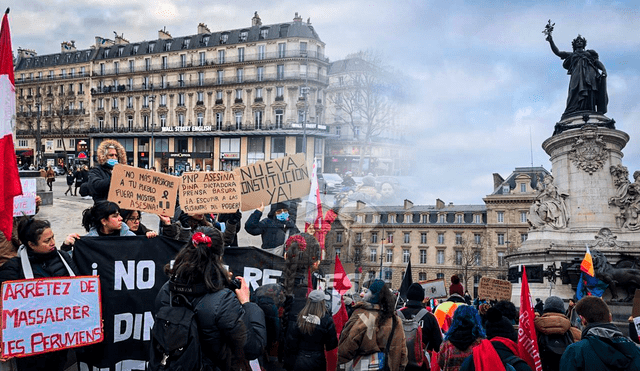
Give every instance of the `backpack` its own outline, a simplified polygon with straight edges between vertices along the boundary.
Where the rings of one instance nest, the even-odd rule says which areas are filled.
[[[155,317],[155,321],[151,331],[150,357],[147,370],[152,371],[168,371],[172,370],[179,371],[192,371],[205,369],[203,362],[204,357],[200,345],[197,320],[195,314],[195,307],[184,295],[170,293],[170,304],[161,307]]]
[[[278,344],[281,340],[283,324],[283,316],[285,297],[282,285],[276,283],[259,286],[252,294],[252,300],[264,311],[267,334],[267,352],[277,354]]]
[[[560,360],[566,348],[570,345],[574,343],[574,340],[570,330],[568,330],[563,334],[540,334],[538,337],[538,343],[540,355],[544,370],[559,370],[559,366]]]
[[[425,363],[425,347],[422,342],[422,318],[429,313],[425,308],[422,308],[412,319],[406,319],[400,308],[397,311],[398,315],[402,321],[403,328],[406,340],[408,362],[407,366],[420,367]]]
[[[512,355],[503,360],[503,364],[505,368],[505,371],[516,371],[515,365],[519,362],[524,362],[526,365],[526,362],[517,356],[516,355]]]

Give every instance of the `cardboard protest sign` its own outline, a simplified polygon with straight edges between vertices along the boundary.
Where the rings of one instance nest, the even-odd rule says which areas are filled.
[[[140,211],[173,217],[176,205],[177,193],[182,180],[180,177],[173,176],[159,172],[118,164],[113,168],[112,175],[108,197],[108,200],[117,203],[120,208]]]
[[[182,174],[182,183],[180,187],[180,199],[181,207],[187,214],[218,213],[233,213],[240,208],[240,189],[236,172],[223,172],[191,172]]]
[[[424,288],[425,292],[425,296],[432,299],[447,298],[447,293],[444,279],[435,279],[433,280],[421,281],[417,282]]]
[[[297,198],[308,195],[310,188],[310,180],[308,171],[305,160],[304,154],[295,154],[295,155],[283,157],[269,161],[260,161],[250,165],[238,168],[235,171],[240,182],[242,211],[259,208],[262,202],[265,206]]]
[[[14,357],[22,357],[64,349],[89,345],[100,342],[104,339],[100,297],[100,284],[98,276],[83,276],[81,277],[60,277],[7,281],[2,284],[2,356],[7,358]]]
[[[24,179],[20,178],[23,194],[19,196],[14,197],[14,206],[13,217],[19,217],[25,215],[35,215],[36,207],[36,178],[31,178]]]
[[[511,282],[504,280],[497,279],[486,277],[481,277],[478,288],[478,295],[479,299],[498,300],[496,301],[505,300],[510,301],[512,296],[512,286]]]

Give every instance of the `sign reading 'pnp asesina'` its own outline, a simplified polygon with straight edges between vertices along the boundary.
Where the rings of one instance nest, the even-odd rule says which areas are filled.
[[[104,337],[102,326],[99,277],[95,276],[84,276],[80,277],[64,277],[29,279],[4,282],[2,286],[2,356],[6,358],[27,356],[94,344],[102,341]]]

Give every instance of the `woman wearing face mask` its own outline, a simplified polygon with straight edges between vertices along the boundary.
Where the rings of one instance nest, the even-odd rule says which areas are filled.
[[[245,230],[252,235],[261,235],[262,241],[262,249],[270,250],[283,245],[289,236],[300,233],[294,222],[290,218],[288,207],[285,203],[277,203],[272,205],[267,218],[260,220],[264,209],[264,205],[257,209],[249,218],[245,224]]]
[[[77,269],[75,264],[67,253],[56,249],[54,235],[49,222],[45,220],[38,220],[33,218],[23,217],[18,224],[18,235],[21,245],[18,251],[18,256],[12,258],[0,267],[0,284],[5,281],[32,278],[75,276]],[[16,358],[17,371],[30,370],[44,370],[63,371],[67,359],[67,349],[54,352],[20,358]],[[66,241],[74,238],[68,237]],[[22,264],[26,260],[27,264]]]
[[[145,236],[148,238],[152,238],[157,236],[156,232],[147,228],[141,221],[141,212],[137,210],[132,210],[120,209],[120,215],[123,219],[123,221],[128,227],[131,232],[138,236]]]
[[[89,195],[93,197],[94,203],[101,201],[107,200],[110,186],[112,169],[117,163],[126,164],[127,162],[126,153],[124,147],[118,142],[114,140],[104,140],[99,146],[97,150],[97,157],[99,166],[96,166],[89,171],[88,182],[88,187]]]

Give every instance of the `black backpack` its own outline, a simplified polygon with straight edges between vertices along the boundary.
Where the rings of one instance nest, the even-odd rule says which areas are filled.
[[[559,370],[559,366],[560,360],[566,348],[570,345],[574,343],[574,340],[570,329],[563,334],[540,334],[538,337],[538,343],[541,361],[542,359],[543,370],[548,371],[555,371]]]
[[[148,370],[153,371],[162,370],[188,371],[203,370],[207,369],[203,363],[205,358],[202,352],[199,339],[198,327],[194,303],[189,301],[183,294],[170,293],[170,304],[160,308],[155,317],[155,321],[151,331],[150,357],[148,364]]]

